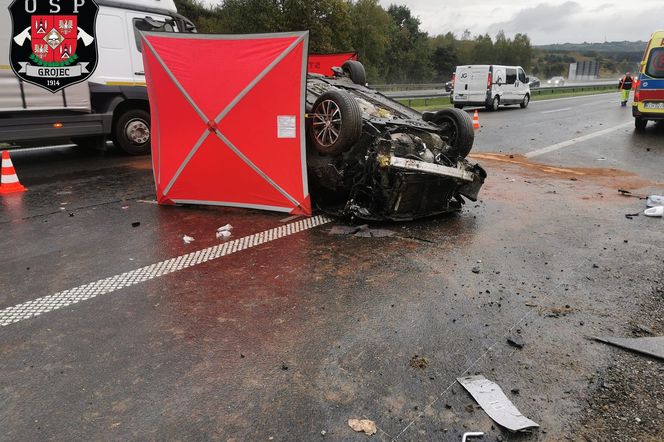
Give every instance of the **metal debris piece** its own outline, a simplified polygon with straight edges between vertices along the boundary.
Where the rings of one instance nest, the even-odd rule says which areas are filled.
[[[349,419],[348,424],[354,431],[359,432],[363,432],[370,436],[377,433],[377,428],[376,423],[372,421],[367,419],[357,420],[359,419]]]
[[[657,337],[626,338],[604,337],[593,337],[597,341],[617,346],[626,349],[658,358],[664,360],[664,336]]]
[[[182,239],[185,244],[189,244],[195,240],[194,238],[187,235],[183,235]]]
[[[514,347],[521,349],[524,347],[525,343],[521,338],[515,336],[511,336],[507,338],[508,345],[509,344]]]
[[[493,420],[500,425],[512,431],[524,431],[533,428],[539,428],[538,424],[522,415],[518,410],[505,395],[501,388],[493,382],[480,375],[461,378],[456,379],[472,396],[489,416]]]
[[[466,442],[468,437],[483,437],[485,433],[481,432],[467,432],[463,434],[462,438],[462,442]]]

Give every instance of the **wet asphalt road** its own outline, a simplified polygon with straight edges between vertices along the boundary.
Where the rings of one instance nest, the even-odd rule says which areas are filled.
[[[581,417],[620,351],[586,339],[594,335],[629,336],[635,321],[664,335],[661,300],[664,221],[640,216],[630,220],[623,215],[643,211],[643,201],[618,195],[619,188],[643,194],[664,192],[664,129],[651,125],[645,134],[633,134],[629,110],[618,106],[616,94],[535,103],[527,110],[509,108],[495,113],[481,112],[474,156],[490,173],[478,203],[469,203],[461,213],[432,220],[382,226],[398,233],[393,238],[360,238],[327,234],[335,221],[69,305],[43,304],[44,314],[0,328],[0,422],[4,423],[1,440],[366,440],[347,426],[348,418],[369,418],[378,424],[377,440],[459,440],[464,431],[485,431],[485,440],[584,440]],[[64,148],[12,152],[12,158],[27,193],[1,199],[0,308],[4,309],[216,245],[215,228],[231,222],[235,239],[286,225],[283,214],[223,208],[155,206],[149,159]],[[466,373],[481,374],[498,383],[523,414],[541,424],[542,429],[524,436],[501,431],[454,381]],[[624,425],[624,436],[633,431],[664,437],[663,419],[644,410],[638,429]],[[530,157],[530,153],[580,137],[583,141]],[[661,362],[652,361],[643,376],[662,377]],[[519,335],[526,343],[522,350],[506,344],[506,336]],[[664,391],[652,391],[643,407],[660,404]],[[612,440],[613,435],[594,428],[594,440]],[[424,368],[408,364],[415,355],[427,358]],[[183,234],[196,238],[192,244],[183,244]]]

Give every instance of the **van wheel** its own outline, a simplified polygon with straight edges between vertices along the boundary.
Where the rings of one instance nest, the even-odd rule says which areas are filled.
[[[648,121],[642,117],[635,117],[635,129],[640,132],[645,131]]]
[[[497,95],[496,97],[494,97],[490,105],[488,107],[487,105],[487,110],[492,111],[496,111],[499,109],[500,103],[500,99]]]
[[[120,115],[115,124],[113,132],[114,138],[114,143],[124,152],[131,155],[142,155],[150,153],[150,142],[151,138],[150,133],[150,114],[144,110],[138,109],[132,109]]]
[[[527,94],[526,94],[523,99],[524,100],[520,103],[520,107],[523,109],[527,108],[529,104],[530,98],[531,97]]]

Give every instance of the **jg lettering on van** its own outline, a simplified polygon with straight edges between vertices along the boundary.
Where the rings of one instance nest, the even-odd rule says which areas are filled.
[[[84,81],[93,73],[97,65],[98,54],[95,29],[98,6],[93,0],[14,0],[9,7],[12,24],[12,35],[10,53],[10,61],[12,69],[17,76],[24,81],[44,88],[54,93],[70,85]]]

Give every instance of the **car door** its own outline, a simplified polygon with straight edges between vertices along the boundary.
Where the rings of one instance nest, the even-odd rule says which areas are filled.
[[[517,100],[517,90],[516,90],[518,82],[517,69],[512,67],[506,67],[506,79],[505,84],[503,87],[503,97],[502,102],[506,104],[513,103]]]
[[[529,84],[527,80],[527,77],[524,70],[519,67],[518,70],[516,91],[517,95],[515,98],[522,102],[526,94],[529,93]]]

